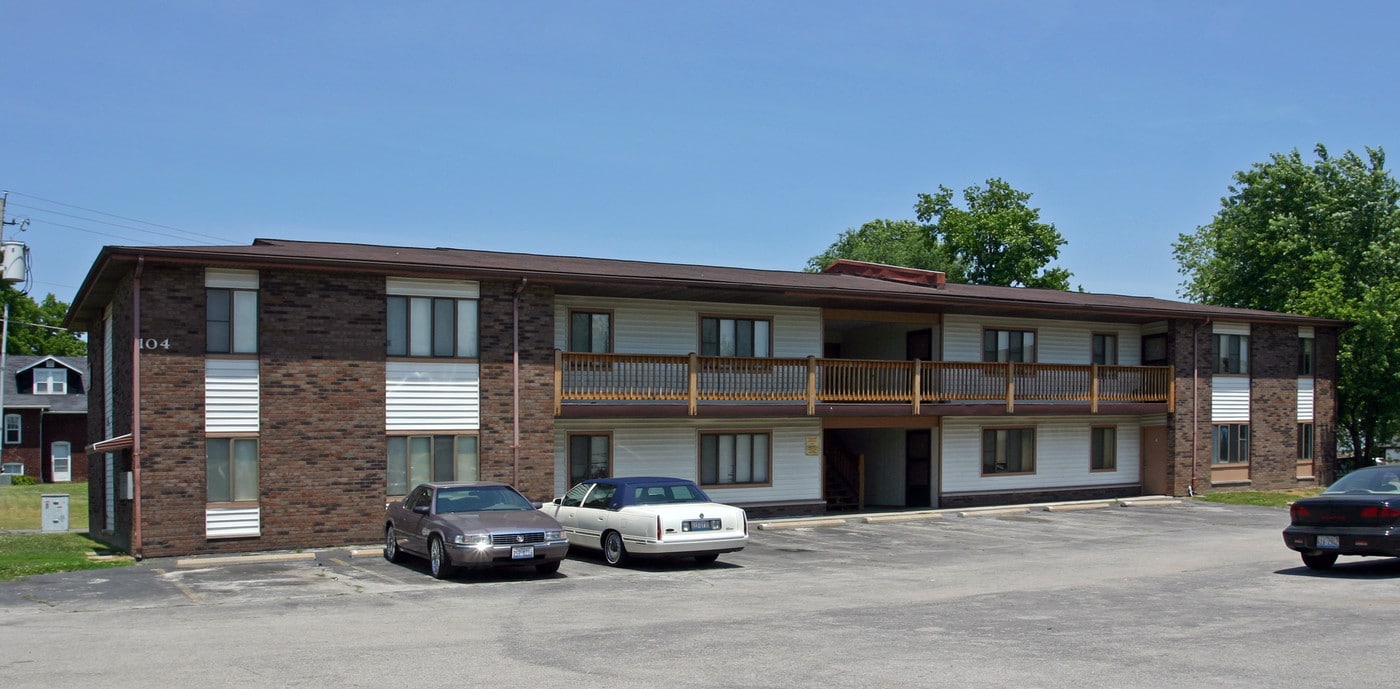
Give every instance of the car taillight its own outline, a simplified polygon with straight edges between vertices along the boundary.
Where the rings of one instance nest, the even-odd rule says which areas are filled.
[[[1290,506],[1290,516],[1295,521],[1301,518],[1307,518],[1311,516],[1310,510],[1305,506],[1296,503]]]
[[[1361,509],[1361,515],[1364,518],[1377,519],[1400,519],[1400,510],[1387,506],[1368,506]]]

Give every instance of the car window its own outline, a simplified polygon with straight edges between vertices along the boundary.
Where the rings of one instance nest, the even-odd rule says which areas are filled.
[[[602,509],[606,509],[616,490],[615,486],[603,484],[597,484],[592,491],[588,494],[587,499],[583,502],[582,507],[587,508]]]
[[[1384,469],[1355,471],[1342,477],[1335,482],[1324,492],[1329,493],[1364,492],[1377,493],[1400,493],[1400,468],[1393,470],[1388,467]]]
[[[576,485],[568,491],[561,501],[561,506],[572,507],[576,507],[580,505],[585,495],[593,484],[581,483]]]
[[[678,503],[703,502],[708,502],[709,498],[704,492],[697,487],[686,485],[675,485],[670,487],[672,495],[671,501]]]
[[[426,506],[430,504],[431,490],[426,487],[421,486],[412,493],[407,501],[407,506],[410,510],[419,506]]]

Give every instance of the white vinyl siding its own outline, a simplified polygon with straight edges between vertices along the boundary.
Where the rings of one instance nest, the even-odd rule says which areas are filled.
[[[480,428],[480,365],[473,363],[442,363],[409,361],[405,362],[387,362],[386,367],[386,431],[404,431],[474,431]]]
[[[806,438],[823,435],[820,419],[699,419],[690,421],[629,419],[625,420],[561,420],[555,423],[555,496],[563,495],[567,488],[566,450],[568,433],[612,433],[613,476],[671,476],[698,481],[700,431],[744,433],[772,432],[770,485],[760,487],[706,488],[706,492],[716,501],[745,503],[807,500],[821,501],[821,457],[806,455]]]
[[[439,297],[465,299],[478,299],[480,295],[479,284],[474,281],[388,277],[386,281],[386,294],[393,296]]]
[[[1314,389],[1315,380],[1311,377],[1298,378],[1298,388],[1297,421],[1312,421],[1314,418]]]
[[[780,358],[818,356],[822,355],[822,331],[821,310],[817,308],[758,306],[743,304],[624,299],[610,299],[561,296],[555,299],[555,348],[568,351],[569,310],[612,312],[613,351],[620,354],[686,355],[700,352],[700,315],[730,318],[757,318],[770,320],[772,325],[772,356]]]
[[[260,508],[256,506],[247,507],[206,509],[206,538],[211,539],[260,536]]]
[[[1250,335],[1250,325],[1247,323],[1237,323],[1217,322],[1212,325],[1212,333],[1220,335],[1237,335],[1246,336]]]
[[[1036,363],[1086,365],[1091,363],[1093,334],[1112,334],[1117,336],[1119,365],[1135,366],[1140,364],[1141,332],[1136,326],[1072,321],[1011,318],[998,318],[961,314],[945,314],[943,326],[944,359],[948,361],[983,361],[983,334],[986,329],[1035,331]]]
[[[989,492],[1133,484],[1139,482],[1140,420],[1135,417],[1096,417],[1090,418],[1034,417],[944,418],[939,455],[941,464],[941,493]],[[982,475],[982,430],[1008,427],[1035,428],[1035,474]],[[1090,471],[1091,427],[1107,425],[1115,426],[1117,471]]]
[[[1213,376],[1212,381],[1212,415],[1211,419],[1213,423],[1248,423],[1250,419],[1250,379],[1246,377],[1230,376]]]
[[[258,360],[208,359],[205,363],[206,422],[205,431],[209,433],[258,432],[259,428],[260,409],[259,364]]]
[[[220,269],[208,268],[204,271],[206,275],[205,287],[210,288],[257,290],[259,286],[259,272],[254,270]]]

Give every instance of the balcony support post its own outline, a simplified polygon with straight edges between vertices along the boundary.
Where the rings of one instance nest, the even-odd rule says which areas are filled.
[[[554,353],[554,415],[559,416],[562,411],[562,385],[563,381],[562,370],[563,355],[561,350],[556,349]]]
[[[920,415],[921,401],[921,382],[922,362],[916,359],[911,362],[912,368],[912,413],[916,416]]]
[[[698,361],[698,355],[693,352],[689,354],[688,373],[688,412],[690,416],[698,416],[698,374],[699,370]]]
[[[1015,404],[1015,384],[1014,380],[1015,372],[1015,362],[1008,361],[1006,365],[1006,410],[1007,414],[1014,414]]]
[[[1092,415],[1098,412],[1099,386],[1099,367],[1097,363],[1093,361],[1090,368],[1091,375],[1090,388],[1090,409]]]
[[[806,414],[809,416],[814,416],[817,396],[817,371],[818,367],[816,357],[809,355],[807,359],[806,392]]]

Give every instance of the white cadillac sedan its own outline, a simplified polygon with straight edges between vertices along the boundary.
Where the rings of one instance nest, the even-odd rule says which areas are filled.
[[[624,565],[629,557],[692,557],[700,564],[713,563],[721,553],[739,551],[746,545],[748,537],[746,512],[740,508],[713,502],[694,482],[683,479],[659,477],[595,478],[578,484],[540,509],[560,522],[570,545],[601,551],[607,563],[614,566]]]

